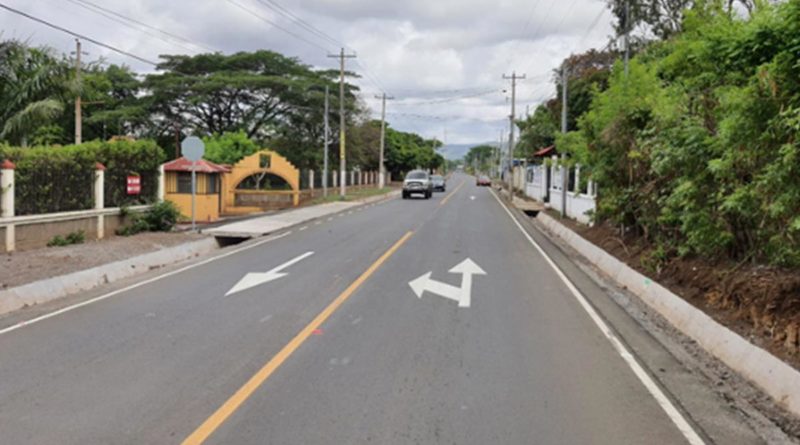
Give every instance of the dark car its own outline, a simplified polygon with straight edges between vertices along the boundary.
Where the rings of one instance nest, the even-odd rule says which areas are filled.
[[[403,183],[402,198],[407,199],[413,194],[422,194],[425,199],[429,199],[433,194],[433,185],[429,173],[423,170],[413,170],[406,175]]]
[[[446,182],[443,176],[439,175],[432,175],[431,177],[431,181],[433,186],[433,190],[436,191],[446,192]]]
[[[485,175],[481,175],[477,177],[476,184],[478,186],[491,186],[491,180]]]

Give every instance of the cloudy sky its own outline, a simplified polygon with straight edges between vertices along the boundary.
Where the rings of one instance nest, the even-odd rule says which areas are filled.
[[[316,67],[337,67],[337,60],[325,57],[344,45],[358,57],[348,61],[348,67],[362,74],[363,99],[378,117],[381,103],[372,96],[384,91],[396,98],[387,105],[387,119],[393,127],[441,139],[454,145],[497,140],[508,124],[510,83],[502,79],[503,74],[523,73],[528,77],[518,85],[518,115],[554,95],[552,72],[565,56],[594,47],[603,47],[611,34],[611,16],[603,0],[155,0],[0,0],[3,4],[112,45],[146,59],[157,60],[159,54],[196,53],[213,50],[227,53],[265,48],[294,56]],[[0,9],[0,30],[3,38],[25,39],[36,45],[46,44],[61,52],[74,51],[73,37]],[[150,66],[86,42],[83,47],[91,59],[102,57],[113,63],[125,63],[141,71],[152,71]],[[100,14],[91,4],[139,21],[184,39],[169,38],[151,29],[127,23],[107,12]]]

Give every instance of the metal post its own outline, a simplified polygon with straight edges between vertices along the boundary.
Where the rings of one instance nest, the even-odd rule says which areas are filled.
[[[191,207],[192,227],[192,231],[196,231],[196,163],[193,160],[191,170],[191,184],[192,192]]]

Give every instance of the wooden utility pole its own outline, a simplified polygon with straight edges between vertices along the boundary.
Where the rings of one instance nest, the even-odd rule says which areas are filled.
[[[387,97],[386,93],[382,93],[382,95],[375,97],[382,99],[381,128],[380,144],[379,167],[379,188],[385,188],[385,168],[384,163],[385,143],[386,101],[395,99],[392,97]]]
[[[568,131],[568,124],[567,120],[568,114],[568,68],[565,63],[562,67],[562,105],[561,128],[562,133],[566,134]],[[568,170],[566,167],[566,153],[562,153],[562,165],[561,169],[562,175],[562,198],[561,217],[563,218],[566,214],[567,197],[568,175]]]
[[[79,89],[75,100],[75,144],[77,145],[82,143],[82,109],[80,89],[81,89],[81,43],[79,39],[75,39],[76,45],[76,58],[75,67],[77,88]]]
[[[340,153],[340,195],[343,199],[346,195],[346,178],[347,174],[346,169],[346,143],[345,139],[346,135],[345,105],[344,90],[345,64],[346,58],[356,58],[355,54],[347,55],[342,47],[339,55],[328,55],[328,57],[340,59],[340,105],[340,137],[339,141]]]
[[[325,91],[324,114],[324,153],[323,176],[323,195],[327,197],[328,193],[329,165],[330,126],[329,123],[329,88],[326,84]]]
[[[515,182],[516,172],[514,168],[514,143],[515,111],[516,89],[516,84],[517,80],[524,80],[526,77],[525,73],[519,76],[513,71],[511,76],[503,75],[503,79],[511,80],[512,84],[511,111],[509,118],[510,122],[509,133],[509,147],[508,151],[509,155],[509,165],[510,171],[509,178],[510,182],[509,187],[509,199],[513,198],[513,189]]]

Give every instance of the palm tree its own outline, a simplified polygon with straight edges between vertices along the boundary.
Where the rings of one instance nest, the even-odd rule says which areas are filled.
[[[50,48],[31,48],[25,43],[14,40],[0,41],[0,140],[5,140],[13,144],[26,145],[29,136],[41,126],[49,124],[63,112],[65,99],[70,96],[70,90],[74,89],[69,82],[69,68],[64,62],[56,58]]]

